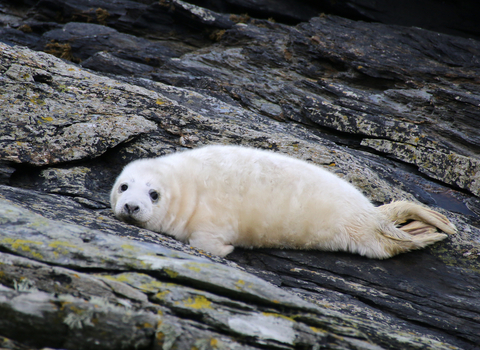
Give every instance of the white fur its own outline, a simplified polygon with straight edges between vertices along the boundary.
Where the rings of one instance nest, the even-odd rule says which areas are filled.
[[[209,146],[153,159],[138,160],[127,165],[119,176],[111,192],[111,202],[115,215],[119,218],[150,230],[165,233],[199,248],[221,256],[229,255],[234,246],[247,247],[271,247],[351,251],[374,258],[386,258],[401,252],[419,248],[445,238],[443,234],[433,233],[430,225],[420,226],[429,229],[428,241],[415,242],[415,237],[396,228],[392,222],[400,207],[395,205],[395,213],[391,214],[387,206],[376,208],[353,186],[328,171],[309,163],[272,152],[236,146]],[[430,211],[436,214],[435,218],[423,220],[452,234],[454,227],[440,214]],[[405,220],[409,218],[409,208],[414,206],[417,214],[423,210],[421,206],[407,202],[398,202],[405,203],[406,208],[399,219]],[[159,200],[153,200],[149,195],[154,191],[159,194]],[[410,219],[418,220],[418,215]]]

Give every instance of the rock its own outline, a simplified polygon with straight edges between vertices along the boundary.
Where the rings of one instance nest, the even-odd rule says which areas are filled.
[[[403,2],[400,6],[395,0],[389,0],[380,2],[365,0],[353,0],[337,2],[331,1],[296,1],[294,5],[290,1],[284,0],[270,1],[254,0],[256,1],[228,0],[219,1],[209,0],[192,0],[191,2],[218,12],[242,14],[246,13],[253,17],[266,19],[272,18],[279,22],[293,24],[305,22],[322,13],[341,16],[350,19],[406,26],[413,26],[443,33],[476,38],[480,37],[476,19],[480,10],[478,3],[474,1],[467,1],[460,3],[441,2],[442,3],[419,0]],[[425,16],[425,11],[429,12],[429,16]]]
[[[179,0],[157,2],[153,1],[138,2],[126,0],[120,0],[115,2],[107,1],[97,1],[94,6],[89,0],[70,1],[42,0],[37,2],[27,15],[31,19],[38,21],[58,21],[63,23],[74,22],[83,22],[104,25],[120,31],[149,37],[155,39],[167,39],[176,38],[184,43],[183,47],[191,45],[198,46],[204,44],[205,40],[204,34],[209,32],[214,28],[226,29],[233,24],[228,15],[219,14],[200,7],[194,6]],[[176,45],[175,41],[170,41],[170,45]]]
[[[479,48],[477,41],[410,28],[352,21],[332,16],[317,17],[295,26],[219,13],[180,1],[160,2],[98,2],[42,0],[2,8],[1,23],[10,23],[0,44],[0,234],[0,314],[0,347],[19,349],[215,348],[236,349],[263,348],[416,349],[479,349],[480,204],[478,178],[478,152]],[[247,145],[282,152],[317,164],[352,182],[377,205],[401,198],[423,202],[446,215],[459,227],[459,233],[429,248],[380,262],[347,253],[264,249],[236,250],[227,260],[201,252],[168,237],[117,221],[109,208],[109,189],[123,165],[136,158],[156,156],[213,143]],[[49,47],[59,58],[12,44],[44,49],[53,37],[57,44]]]
[[[281,0],[275,2],[258,0],[252,1],[231,0],[223,1],[209,1],[195,0],[191,2],[199,6],[208,8],[217,12],[226,13],[247,14],[252,17],[265,19],[270,18],[280,22],[293,23],[308,21],[312,16],[319,15],[322,10],[322,5],[306,1],[299,1],[294,4],[292,2]]]
[[[133,75],[140,76],[145,75],[152,71],[152,68],[148,65],[127,60],[116,57],[105,51],[100,51],[102,52],[97,52],[81,63],[82,67],[88,68],[96,71],[101,72],[128,76]]]
[[[65,63],[57,60],[48,62],[53,56],[44,56],[47,61],[40,63],[33,63],[29,66],[15,63],[16,57],[10,48],[3,46],[3,64],[9,64],[8,69],[3,69],[2,73],[10,81],[26,85],[35,85],[35,89],[26,89],[22,92],[9,89],[11,85],[4,84],[2,88],[2,101],[9,112],[0,122],[5,135],[1,141],[3,152],[3,160],[19,163],[29,163],[38,165],[62,162],[97,156],[119,143],[131,139],[135,134],[152,131],[156,128],[154,123],[141,117],[142,114],[149,113],[148,109],[139,110],[135,105],[125,105],[129,91],[119,92],[119,95],[110,97],[110,102],[105,104],[100,90],[108,88],[100,79],[95,85],[71,86],[63,79],[74,76],[87,82],[93,75],[74,67],[65,68]],[[66,75],[52,74],[55,70],[48,72],[44,69],[51,65],[65,71]],[[35,111],[35,115],[26,115],[25,110]],[[84,96],[77,101],[76,95]],[[20,106],[19,101],[27,101]],[[115,84],[112,80],[106,84]]]
[[[368,136],[360,145],[372,147],[379,138],[403,143],[402,152],[409,152],[409,156],[395,155],[395,148],[374,148],[385,153],[390,153],[404,161],[418,165],[421,172],[432,174],[436,178],[478,194],[476,180],[452,181],[449,173],[455,168],[462,169],[464,174],[476,174],[479,170],[476,160],[465,160],[463,156],[469,156],[479,148],[477,131],[469,127],[469,121],[456,115],[467,114],[474,120],[479,119],[478,111],[470,106],[476,106],[480,95],[474,90],[468,92],[456,82],[465,79],[474,83],[478,74],[478,64],[472,52],[480,52],[480,45],[476,41],[439,35],[418,29],[403,29],[395,27],[382,27],[384,42],[371,35],[379,25],[354,22],[332,17],[315,19],[306,24],[298,25],[298,31],[277,25],[269,29],[262,26],[235,26],[220,39],[230,49],[224,50],[219,46],[198,55],[187,55],[168,64],[168,74],[155,73],[154,79],[183,86],[198,86],[197,81],[177,81],[176,72],[188,71],[199,79],[208,78],[233,97],[237,94],[242,103],[261,114],[271,116],[257,99],[268,94],[270,105],[282,110],[280,114],[296,121],[311,122],[342,133]],[[439,91],[423,87],[433,76],[445,79],[437,86],[447,86],[457,101],[464,101],[461,113],[444,112],[444,101],[437,99]],[[427,148],[421,154],[427,154],[430,149],[440,153],[435,158],[438,166],[447,170],[442,174],[430,162],[413,160],[418,146]],[[311,67],[302,66],[312,54],[332,62],[330,77],[326,78],[321,63]],[[434,46],[444,48],[444,54],[434,64],[429,52],[434,51]],[[337,79],[363,83],[370,81],[363,91],[349,83],[337,83]],[[243,71],[242,67],[247,63],[255,67],[263,63],[264,70]],[[463,48],[455,51],[448,49],[454,41]],[[230,47],[232,42],[242,43],[242,50]],[[405,100],[405,94],[415,97],[416,104]],[[245,84],[249,87],[246,92],[234,90]],[[280,74],[278,67],[290,67],[294,68]],[[351,46],[353,42],[363,48],[363,52]],[[414,40],[403,40],[407,32]],[[298,72],[302,73],[306,78],[297,77]],[[361,31],[360,39],[353,39]],[[331,44],[337,42],[345,43],[341,45]],[[213,61],[223,64],[209,64]]]
[[[175,346],[186,348],[204,342],[218,344],[222,348],[240,348],[234,337],[249,337],[256,342],[273,348],[298,345],[309,346],[320,344],[347,349],[352,345],[365,349],[374,349],[367,337],[349,320],[342,319],[338,314],[324,310],[245,272],[167,249],[161,246],[120,238],[76,225],[62,224],[13,205],[3,199],[0,206],[2,221],[0,244],[6,253],[0,253],[2,268],[0,295],[0,311],[10,316],[0,320],[0,329],[4,336],[17,340],[28,331],[27,345],[77,349],[93,349],[142,348],[154,346]],[[210,331],[202,332],[203,324],[208,325]],[[340,335],[333,338],[328,333]],[[322,331],[325,326],[330,332]]]
[[[106,26],[89,23],[68,23],[61,29],[54,29],[43,34],[37,45],[37,49],[57,55],[61,49],[63,57],[67,59],[80,62],[101,51],[111,51],[115,53],[118,58],[149,65],[156,66],[160,66],[170,58],[179,56],[186,50],[179,50],[173,45],[167,43],[155,42],[151,42],[145,39],[122,33]],[[122,51],[117,51],[115,47],[122,47]]]

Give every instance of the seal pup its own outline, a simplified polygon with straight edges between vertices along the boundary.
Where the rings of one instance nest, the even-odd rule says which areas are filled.
[[[126,166],[118,177],[111,192],[111,205],[116,216],[122,220],[150,230],[168,234],[181,241],[216,255],[225,256],[233,251],[235,246],[250,248],[257,247],[269,247],[353,252],[372,258],[385,259],[400,253],[424,247],[446,238],[446,234],[437,232],[436,227],[449,234],[457,232],[455,227],[444,215],[412,202],[400,201],[376,207],[351,184],[326,170],[307,162],[269,151],[237,146],[208,146],[151,159],[136,160]],[[409,220],[414,221],[400,229],[396,225]]]

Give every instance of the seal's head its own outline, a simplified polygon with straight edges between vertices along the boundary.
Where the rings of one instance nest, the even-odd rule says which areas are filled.
[[[123,221],[131,223],[137,226],[148,228],[155,217],[154,213],[158,210],[157,206],[161,200],[161,190],[157,178],[155,169],[151,167],[151,163],[144,160],[138,160],[127,165],[117,179],[112,189],[110,198],[111,206],[116,217]]]

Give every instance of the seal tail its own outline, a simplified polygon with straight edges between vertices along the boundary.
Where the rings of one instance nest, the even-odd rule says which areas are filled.
[[[380,240],[383,247],[385,255],[378,258],[388,258],[401,253],[422,248],[447,238],[447,234],[437,232],[437,228],[448,234],[453,234],[457,231],[455,227],[444,215],[415,203],[406,201],[398,201],[378,207],[377,210],[387,219],[387,223],[380,228]],[[397,229],[396,225],[404,223],[410,220],[414,221]]]

